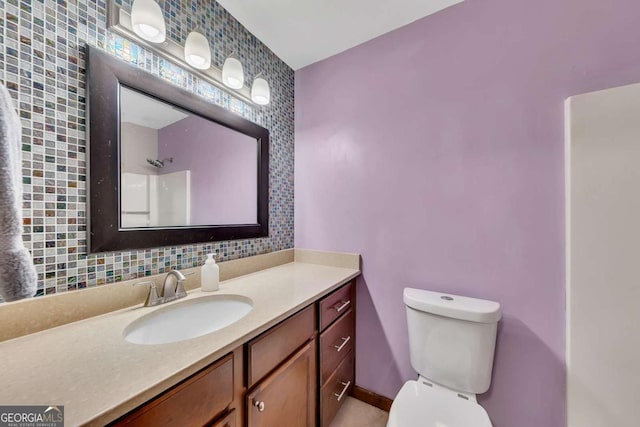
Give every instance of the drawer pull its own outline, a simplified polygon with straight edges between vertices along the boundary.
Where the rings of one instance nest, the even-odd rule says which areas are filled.
[[[265,403],[262,401],[254,401],[254,406],[257,407],[259,412],[263,412],[265,408]]]
[[[334,394],[336,397],[338,402],[340,401],[346,392],[349,387],[351,383],[351,381],[347,381],[349,382],[340,382],[344,387],[342,391],[339,393],[334,393]]]
[[[341,303],[336,304],[333,308],[339,313],[340,312],[348,306],[350,305],[351,301],[349,300],[346,301]]]
[[[334,349],[335,348],[337,352],[340,352],[346,344],[350,341],[351,337],[349,336],[345,337],[342,337],[343,342],[339,345],[334,345]]]

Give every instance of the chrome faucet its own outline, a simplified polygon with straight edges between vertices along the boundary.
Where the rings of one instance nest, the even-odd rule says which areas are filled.
[[[184,274],[177,270],[173,270],[166,274],[161,293],[159,296],[155,282],[150,280],[134,283],[133,286],[150,285],[150,289],[144,305],[145,307],[154,306],[182,298],[188,296],[182,282],[186,281],[186,276],[193,274],[194,273],[188,273]]]
[[[166,276],[164,281],[162,294],[163,302],[168,302],[177,299],[185,297],[187,295],[182,282],[187,278],[180,271],[176,270],[171,270]]]

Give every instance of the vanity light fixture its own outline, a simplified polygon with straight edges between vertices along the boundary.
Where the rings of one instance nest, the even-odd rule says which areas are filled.
[[[265,105],[269,104],[270,100],[270,88],[268,82],[260,72],[254,79],[252,84],[251,91],[251,97],[254,102],[259,105]]]
[[[229,87],[233,89],[238,89],[244,86],[244,75],[242,63],[240,61],[234,54],[230,54],[227,58],[224,63],[222,71],[222,79],[224,84]]]
[[[202,33],[195,31],[191,31],[186,40],[184,51],[185,61],[193,67],[202,70],[206,70],[210,68],[211,64],[211,52],[207,38]]]
[[[232,95],[241,99],[249,104],[262,106],[269,104],[271,95],[269,85],[266,79],[259,74],[254,79],[252,87],[244,84],[244,72],[242,64],[238,58],[233,54],[226,59],[221,69],[211,64],[211,52],[208,40],[202,32],[195,30],[189,33],[184,46],[166,37],[166,30],[165,23],[160,6],[153,0],[135,0],[130,13],[125,10],[113,0],[108,0],[108,30],[118,34],[178,65],[189,70],[193,74]]]
[[[161,43],[165,41],[166,35],[166,30],[165,21],[160,6],[153,0],[134,0],[131,10],[131,23],[134,31],[137,35],[145,40],[155,43]]]

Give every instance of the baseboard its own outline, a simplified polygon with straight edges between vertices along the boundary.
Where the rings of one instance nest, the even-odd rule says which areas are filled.
[[[352,390],[351,395],[353,397],[356,399],[383,410],[389,413],[393,400],[381,395],[363,388],[359,386],[355,385]]]

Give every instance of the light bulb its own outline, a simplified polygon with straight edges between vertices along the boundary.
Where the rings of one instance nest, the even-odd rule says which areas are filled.
[[[156,43],[164,42],[166,35],[166,28],[164,18],[160,6],[153,0],[134,0],[131,10],[131,22],[135,33],[142,38],[151,42]]]
[[[206,62],[205,58],[201,56],[192,54],[187,56],[186,60],[188,63],[196,68],[199,68],[203,66]]]
[[[268,83],[266,79],[259,74],[254,79],[251,90],[251,97],[254,102],[259,105],[265,105],[269,104],[270,100],[270,88]]]
[[[222,75],[223,83],[227,86],[233,89],[239,89],[243,87],[244,83],[244,79],[243,68],[241,63],[238,59],[233,56],[230,56],[225,60],[222,71]]]
[[[211,52],[207,38],[202,34],[193,30],[187,37],[184,49],[185,59],[186,62],[195,68],[205,70],[209,68],[211,64]]]
[[[138,28],[139,30],[146,38],[151,39],[157,37],[160,32],[160,30],[152,26],[145,24],[138,24]]]

